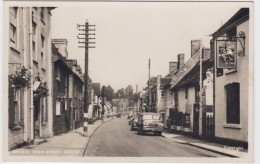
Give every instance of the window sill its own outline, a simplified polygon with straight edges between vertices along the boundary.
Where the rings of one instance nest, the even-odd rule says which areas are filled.
[[[230,124],[224,123],[223,126],[225,128],[237,129],[241,129],[241,124]]]
[[[38,65],[38,60],[37,62],[34,58],[33,61],[33,63],[37,65]]]
[[[237,71],[237,69],[232,69],[234,70],[229,70],[226,72],[225,73],[226,75],[234,73],[238,72]]]
[[[20,125],[15,125],[17,126],[12,126],[11,129],[12,131],[19,130],[22,128]]]
[[[41,22],[45,25],[45,21],[41,18]]]
[[[48,124],[46,123],[48,122],[44,121],[42,122],[42,126],[44,126]]]
[[[19,54],[20,54],[20,52],[16,47],[12,46],[10,46],[10,48]]]

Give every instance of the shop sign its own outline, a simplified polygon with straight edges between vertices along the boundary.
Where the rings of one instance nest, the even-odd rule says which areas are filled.
[[[218,40],[217,43],[217,57],[216,55],[217,63],[217,68],[231,69],[235,69],[237,64],[237,50],[236,41]]]

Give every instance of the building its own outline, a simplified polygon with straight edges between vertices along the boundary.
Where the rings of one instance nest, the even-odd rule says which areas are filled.
[[[53,129],[54,135],[56,135],[70,131],[71,123],[71,107],[72,97],[70,97],[70,93],[69,93],[71,85],[69,84],[70,80],[70,77],[73,72],[70,68],[68,64],[66,62],[66,57],[65,57],[58,51],[59,49],[55,47],[54,43],[52,49],[53,55],[53,101],[52,99],[53,105]]]
[[[8,125],[9,129],[8,136],[8,148],[13,149],[24,144],[29,144],[34,143],[35,139],[40,138],[45,138],[53,135],[52,124],[52,109],[51,104],[52,96],[50,93],[52,86],[51,77],[52,73],[51,64],[51,50],[50,31],[51,13],[52,7],[9,7],[9,19],[10,23],[9,34],[10,42],[9,57],[9,67],[8,71],[9,79],[9,92],[8,96],[9,100],[8,105]]]
[[[249,8],[242,8],[237,12],[231,18],[216,31],[212,34],[213,38],[213,42],[212,46],[214,50],[215,60],[214,66],[215,70],[214,78],[215,80],[214,88],[215,101],[214,99],[215,113],[215,137],[220,141],[228,141],[229,143],[236,141],[236,146],[240,143],[245,146],[247,146],[248,140],[248,118],[249,104],[250,100],[249,95],[251,89],[249,78],[250,74],[249,65],[250,67],[249,60],[251,55],[249,49],[249,42],[251,38],[249,36]]]
[[[83,120],[83,97],[83,89],[84,83],[82,79],[81,78],[82,70],[80,66],[81,65],[77,65],[77,60],[69,59],[67,59],[66,62],[70,68],[73,72],[73,73],[69,75],[69,98],[71,99],[70,106],[71,111],[70,112],[70,130],[76,129],[82,126]]]

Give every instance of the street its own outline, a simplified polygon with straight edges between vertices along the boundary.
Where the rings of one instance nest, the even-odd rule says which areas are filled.
[[[107,122],[98,128],[91,138],[89,142],[86,150],[83,156],[92,156],[115,157],[152,157],[156,156],[161,157],[221,157],[222,155],[187,145],[174,142],[167,139],[161,136],[155,136],[152,134],[146,134],[143,136],[137,134],[137,131],[131,131],[128,123],[128,119],[124,118],[116,118],[112,120]]]

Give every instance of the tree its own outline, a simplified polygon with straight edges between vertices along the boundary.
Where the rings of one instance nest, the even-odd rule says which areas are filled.
[[[111,102],[114,97],[114,90],[109,84],[106,88],[106,96],[107,100]]]
[[[132,106],[134,105],[133,88],[132,85],[128,85],[125,89],[125,96],[127,100],[128,98],[129,105]]]

